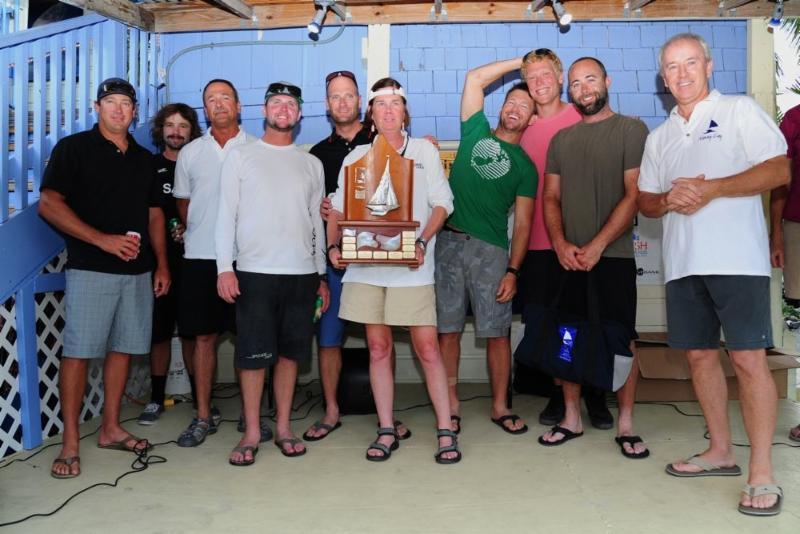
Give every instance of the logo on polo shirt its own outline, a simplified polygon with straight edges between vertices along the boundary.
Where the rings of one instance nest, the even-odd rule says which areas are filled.
[[[499,142],[491,138],[483,138],[473,148],[470,161],[471,166],[483,179],[490,180],[495,180],[507,174],[511,168],[511,162],[509,156],[501,146]]]
[[[705,132],[699,137],[699,141],[709,140],[714,139],[722,139],[722,134],[718,132],[719,126],[717,122],[711,119],[707,128]]]

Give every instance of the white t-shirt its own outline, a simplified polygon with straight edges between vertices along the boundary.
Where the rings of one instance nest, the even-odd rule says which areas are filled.
[[[453,210],[453,196],[445,175],[437,149],[428,140],[409,138],[403,157],[414,160],[413,205],[413,220],[420,222],[417,236],[425,228],[434,207],[439,206],[443,207],[449,215]],[[355,282],[384,287],[412,287],[434,284],[434,264],[435,236],[427,244],[423,265],[418,269],[411,269],[404,265],[349,264],[343,278],[343,282]],[[348,154],[344,160],[338,181],[338,188],[332,198],[333,208],[342,213],[344,201],[344,167],[362,158],[372,145],[361,145]]]
[[[220,196],[215,238],[218,273],[231,271],[236,249],[237,270],[270,274],[294,274],[325,273],[325,237],[319,207],[324,195],[324,173],[322,164],[317,158],[294,145],[276,146],[258,140],[232,149],[223,163],[220,184]]]
[[[223,161],[232,148],[259,139],[240,129],[238,134],[221,147],[211,134],[211,128],[205,134],[189,143],[180,150],[176,165],[173,197],[190,200],[187,218],[187,226],[184,236],[184,257],[188,259],[215,259],[214,235],[218,205],[220,173]]]
[[[640,169],[639,186],[640,191],[658,194],[670,191],[674,179],[695,177],[703,173],[707,180],[735,175],[774,157],[786,154],[786,142],[774,122],[753,99],[745,96],[723,95],[715,90],[694,108],[689,121],[680,116],[675,107],[666,121],[648,136]],[[669,211],[663,218],[663,257],[666,282],[692,275],[746,275],[767,276],[771,274],[767,233],[761,195],[716,198],[691,216]]]

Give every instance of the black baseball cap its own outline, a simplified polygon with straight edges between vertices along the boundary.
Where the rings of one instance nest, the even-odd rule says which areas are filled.
[[[296,99],[299,104],[303,104],[302,96],[302,92],[300,88],[288,82],[280,81],[269,84],[264,99],[265,104],[272,96],[281,95],[287,95]]]
[[[104,80],[98,87],[96,101],[98,102],[103,98],[110,95],[118,94],[127,96],[131,99],[133,103],[137,102],[135,89],[129,82],[121,78],[115,78],[117,77]]]

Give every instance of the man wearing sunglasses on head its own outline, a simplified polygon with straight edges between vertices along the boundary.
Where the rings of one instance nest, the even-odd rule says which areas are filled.
[[[298,365],[310,360],[314,326],[315,300],[322,298],[322,312],[328,308],[329,294],[325,278],[325,238],[319,207],[324,195],[324,176],[321,161],[293,144],[293,132],[300,120],[302,100],[300,88],[287,82],[276,82],[269,85],[265,95],[264,112],[266,128],[261,140],[234,147],[223,164],[220,181],[220,198],[215,237],[218,275],[217,288],[219,297],[236,306],[236,366],[239,370],[244,407],[245,433],[229,457],[231,465],[244,466],[254,463],[260,440],[259,409],[267,366],[274,365],[274,391],[277,411],[275,444],[284,456],[294,457],[306,454],[306,447],[291,433],[290,418]],[[234,252],[237,264],[233,268]]]
[[[520,75],[527,85],[536,107],[536,120],[524,131],[520,144],[534,162],[539,177],[544,177],[547,151],[554,136],[561,130],[580,122],[581,116],[575,106],[562,100],[562,91],[564,80],[563,66],[558,56],[549,48],[539,48],[526,54],[523,58]],[[544,180],[539,179],[527,254],[521,272],[519,291],[523,305],[532,303],[549,306],[557,289],[558,271],[558,262],[544,222],[542,193]],[[539,416],[539,423],[549,426],[555,425],[564,417],[565,407],[562,386],[553,384],[553,379],[536,370],[532,370],[534,383],[540,383],[545,393],[550,391],[550,400]],[[597,429],[610,429],[613,425],[613,417],[608,408],[604,391],[587,385],[582,392],[591,424]]]

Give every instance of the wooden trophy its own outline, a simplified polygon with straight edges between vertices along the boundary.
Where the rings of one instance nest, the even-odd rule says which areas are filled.
[[[378,135],[368,153],[356,162],[345,167],[344,198],[344,219],[338,223],[342,232],[341,263],[399,264],[417,266],[415,243],[420,222],[413,220],[413,183],[414,161],[403,157],[390,145],[383,135]]]

